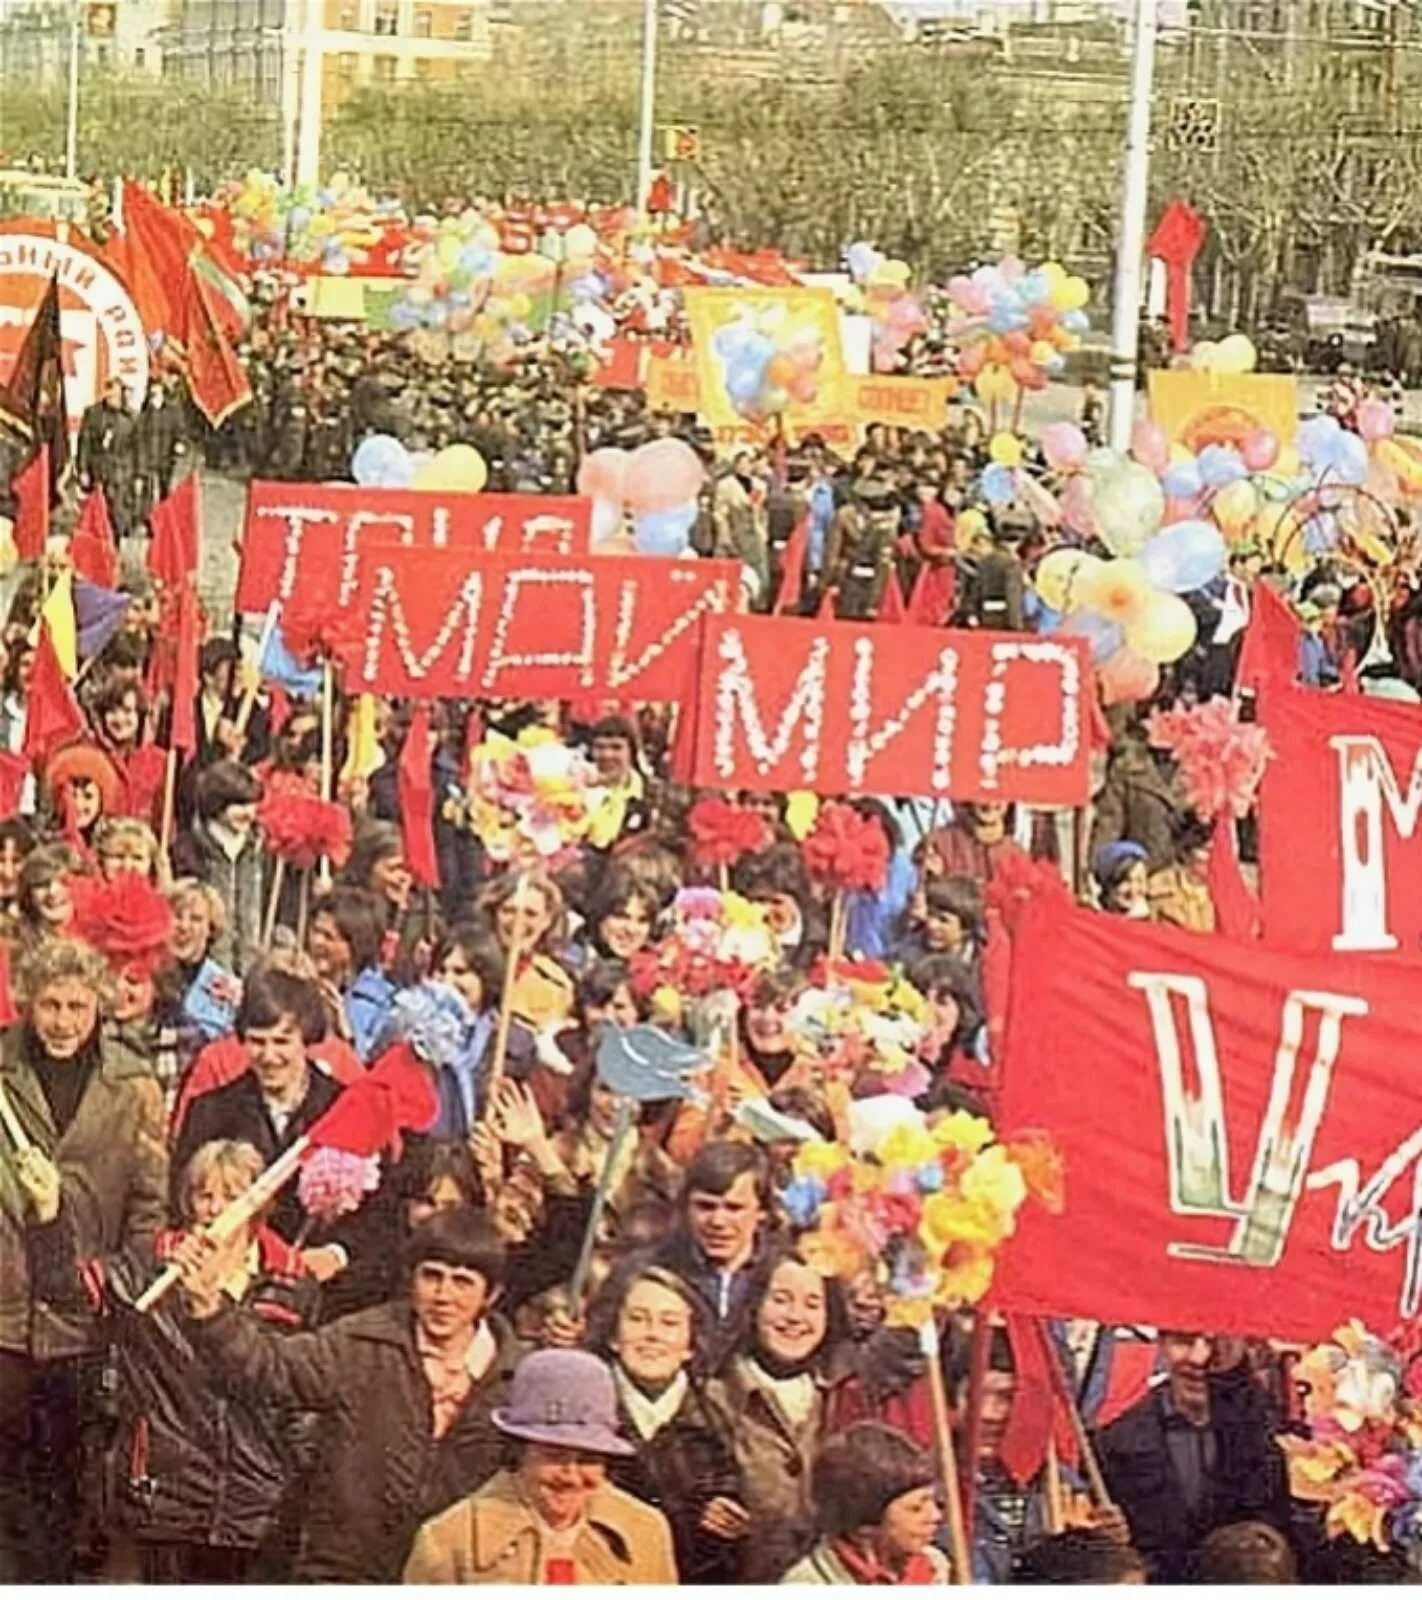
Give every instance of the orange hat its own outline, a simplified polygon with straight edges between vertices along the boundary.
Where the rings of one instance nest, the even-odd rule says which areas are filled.
[[[77,780],[89,780],[99,789],[103,814],[110,815],[117,813],[122,805],[123,783],[111,759],[95,745],[88,743],[76,743],[59,750],[50,760],[44,772],[44,785],[51,795],[57,796],[62,789]]]

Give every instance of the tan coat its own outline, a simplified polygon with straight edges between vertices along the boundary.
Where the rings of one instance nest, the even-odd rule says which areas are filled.
[[[497,1473],[482,1489],[424,1524],[417,1536],[403,1575],[404,1583],[529,1585],[541,1582],[542,1568],[537,1521],[518,1493],[512,1472]],[[660,1512],[607,1483],[591,1497],[584,1526],[573,1549],[577,1584],[676,1584],[678,1580],[669,1525]]]

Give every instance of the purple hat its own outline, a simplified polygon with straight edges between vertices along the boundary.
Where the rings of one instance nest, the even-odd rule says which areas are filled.
[[[605,1455],[628,1456],[635,1454],[635,1447],[619,1435],[615,1389],[609,1367],[593,1354],[575,1350],[544,1350],[529,1355],[516,1367],[508,1404],[493,1411],[492,1422],[503,1434],[521,1440]]]

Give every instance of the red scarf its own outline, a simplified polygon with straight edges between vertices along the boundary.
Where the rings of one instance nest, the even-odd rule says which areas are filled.
[[[894,1585],[927,1585],[937,1582],[937,1572],[925,1553],[919,1551],[909,1558],[902,1573],[897,1575],[889,1568],[881,1564],[876,1557],[846,1538],[831,1540],[831,1550],[850,1573],[857,1584]]]

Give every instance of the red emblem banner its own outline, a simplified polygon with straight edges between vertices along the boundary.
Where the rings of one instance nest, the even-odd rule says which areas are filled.
[[[370,543],[398,543],[421,555],[445,551],[582,556],[589,548],[591,501],[574,496],[445,494],[431,491],[375,489],[352,485],[255,481],[249,486],[235,603],[237,611],[259,612],[295,593],[328,592],[342,605],[350,598],[361,550]]]
[[[1308,1340],[1330,1333],[1344,1313],[1383,1331],[1418,1312],[1422,1281],[1422,1134],[1417,1111],[1417,1062],[1422,1059],[1422,1028],[1415,1002],[1422,966],[1359,957],[1294,955],[1059,905],[1028,907],[1014,942],[1000,1126],[1047,1129],[1065,1159],[1066,1203],[1062,1216],[1025,1207],[1017,1234],[1004,1250],[994,1296],[1010,1310]]]
[[[694,782],[708,786],[837,794],[905,794],[1066,807],[1084,804],[1089,796],[1089,662],[1083,643],[1069,639],[930,628],[721,616],[707,621],[703,651]]]

